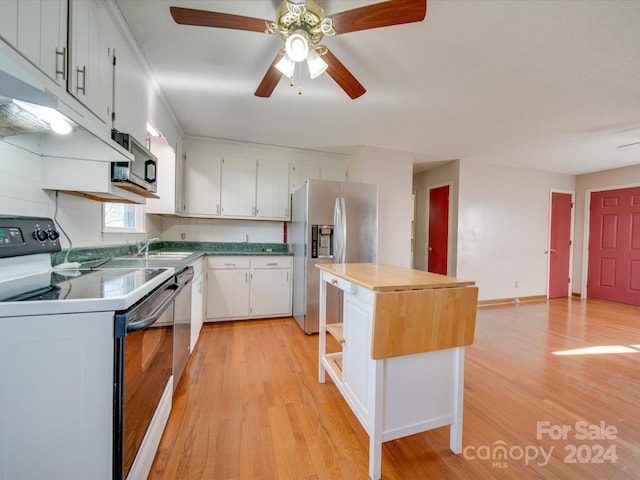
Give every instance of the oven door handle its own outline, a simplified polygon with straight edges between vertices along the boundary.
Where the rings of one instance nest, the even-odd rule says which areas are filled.
[[[157,321],[164,312],[173,302],[184,286],[173,283],[167,286],[166,290],[174,290],[174,292],[165,300],[148,316],[129,323],[127,325],[126,331],[129,333],[145,329]]]

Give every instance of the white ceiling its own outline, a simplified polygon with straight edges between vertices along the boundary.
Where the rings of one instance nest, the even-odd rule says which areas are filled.
[[[326,37],[323,42],[368,90],[361,98],[352,101],[327,74],[311,81],[305,71],[299,81],[304,93],[299,96],[284,77],[268,100],[252,95],[283,42],[279,37],[254,32],[175,25],[168,6],[173,5],[269,19],[275,18],[277,0],[116,0],[186,134],[327,151],[349,152],[360,144],[413,152],[416,163],[459,159],[504,164],[563,173],[576,174],[640,164],[640,145],[615,148],[626,143],[640,142],[640,0],[429,0],[424,22]],[[373,0],[320,0],[328,15],[377,2]]]

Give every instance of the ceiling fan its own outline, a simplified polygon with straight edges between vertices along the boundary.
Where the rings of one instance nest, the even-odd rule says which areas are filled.
[[[357,31],[422,21],[426,14],[426,0],[390,0],[338,13],[329,17],[325,16],[323,8],[314,0],[284,0],[277,9],[275,21],[224,13],[171,6],[169,11],[177,24],[242,30],[279,35],[285,42],[285,47],[279,51],[255,92],[256,96],[269,98],[283,74],[287,76],[293,81],[293,73],[297,64],[306,61],[312,79],[326,71],[347,94],[352,99],[358,98],[366,92],[363,86],[326,46],[319,44],[324,37]]]

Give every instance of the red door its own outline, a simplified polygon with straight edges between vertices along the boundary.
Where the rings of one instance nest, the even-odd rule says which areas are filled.
[[[589,297],[640,306],[640,187],[591,193],[591,204],[589,234],[589,254],[587,284],[587,293]]]
[[[572,194],[552,192],[551,207],[551,222],[549,272],[549,298],[569,297],[569,278],[571,239],[571,222]]]
[[[448,236],[449,189],[448,185],[429,190],[429,216],[428,239],[428,271],[445,275],[447,274]]]

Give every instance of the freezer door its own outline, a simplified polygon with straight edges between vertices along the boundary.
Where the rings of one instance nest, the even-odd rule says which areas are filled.
[[[344,183],[341,185],[342,209],[341,216],[344,223],[341,238],[343,242],[344,254],[343,263],[371,263],[377,261],[377,239],[378,225],[377,202],[377,185],[354,183]],[[336,225],[336,229],[341,228]],[[337,245],[337,249],[342,248]]]

